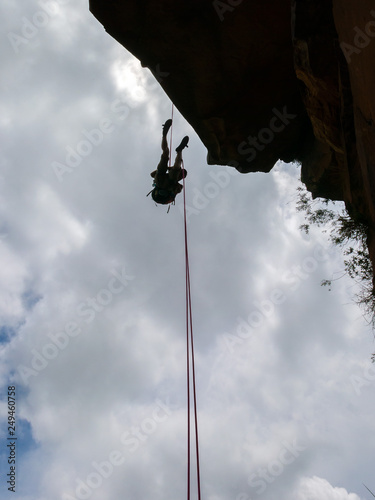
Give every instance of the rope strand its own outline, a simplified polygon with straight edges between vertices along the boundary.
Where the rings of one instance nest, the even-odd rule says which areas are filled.
[[[187,500],[191,499],[191,384],[193,391],[194,421],[195,427],[196,464],[197,472],[197,478],[198,500],[201,500],[200,469],[199,444],[196,387],[195,366],[194,345],[192,319],[192,307],[191,298],[190,275],[188,241],[187,221],[186,198],[185,175],[183,159],[182,161],[183,185],[184,226],[185,254],[185,273],[186,313],[186,358],[187,380]],[[172,103],[172,122],[170,138],[170,147],[169,168],[171,168],[171,157],[173,128],[174,106]]]
[[[200,471],[199,442],[198,425],[196,385],[195,368],[194,343],[192,320],[192,307],[191,298],[190,275],[188,244],[187,219],[186,204],[186,194],[184,168],[184,164],[182,160],[183,184],[184,221],[185,251],[186,292],[186,311],[187,345],[187,396],[188,400],[187,404],[188,420],[188,488],[187,499],[190,500],[190,483],[191,463],[190,426],[191,428],[190,417],[190,350],[191,352],[191,370],[193,390],[194,415],[195,431],[196,460],[197,478],[198,500],[201,500]]]

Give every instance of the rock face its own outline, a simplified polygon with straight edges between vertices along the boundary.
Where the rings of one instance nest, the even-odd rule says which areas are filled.
[[[278,159],[300,161],[302,179],[313,196],[345,201],[351,216],[369,224],[369,245],[372,261],[375,262],[375,168],[375,6],[371,0],[199,0],[90,0],[90,10],[114,38],[138,58],[144,66],[149,68],[179,110],[194,128],[208,151],[207,160],[209,164],[230,165],[243,173],[259,171],[268,172]]]
[[[302,178],[313,195],[344,201],[352,217],[369,225],[368,243],[373,265],[375,260],[375,95],[373,90],[375,86],[375,6],[372,1],[336,0],[332,2],[293,0],[292,5],[292,28],[294,60],[296,75],[301,83],[301,95],[312,125],[314,136],[320,144],[312,151],[307,153],[302,160]]]

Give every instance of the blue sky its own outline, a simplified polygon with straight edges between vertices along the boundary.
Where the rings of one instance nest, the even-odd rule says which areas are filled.
[[[9,384],[17,386],[17,500],[43,500],[139,498],[174,499],[186,493],[186,411],[184,357],[185,296],[182,196],[169,211],[146,198],[152,184],[150,174],[159,160],[161,126],[171,114],[171,104],[151,74],[107,33],[88,11],[87,1],[22,2],[3,2],[0,8],[3,25],[0,126],[3,146],[0,153],[0,312],[1,460],[6,459],[7,415],[6,390]],[[373,476],[375,370],[370,359],[374,350],[373,333],[353,299],[355,284],[345,277],[335,282],[331,292],[320,286],[321,281],[339,275],[343,269],[343,257],[320,230],[313,229],[308,237],[298,229],[304,218],[296,209],[299,166],[278,162],[270,174],[238,174],[228,167],[206,166],[206,150],[193,130],[176,109],[173,132],[175,146],[185,134],[190,136],[189,148],[183,152],[188,175],[186,187],[201,447],[202,494],[208,500],[362,500],[371,498],[362,483],[374,489]],[[15,498],[8,492],[2,475],[1,498]]]

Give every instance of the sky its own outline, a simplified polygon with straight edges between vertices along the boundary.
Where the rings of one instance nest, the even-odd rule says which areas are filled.
[[[175,500],[186,496],[186,463],[185,271],[182,195],[169,212],[146,197],[152,185],[150,174],[160,159],[161,126],[171,115],[171,103],[150,72],[104,31],[83,0],[21,0],[17,3],[6,0],[1,3],[0,200],[0,422],[1,498],[23,500],[95,500],[134,499]],[[190,135],[189,148],[184,150],[192,302],[195,343],[202,499],[209,500],[366,500],[372,497],[363,484],[375,491],[373,468],[375,394],[374,335],[354,300],[355,284],[345,276],[335,281],[331,291],[320,286],[322,280],[342,276],[343,256],[319,228],[306,235],[298,228],[305,220],[296,210],[300,173],[299,166],[278,162],[270,173],[240,174],[229,167],[207,166],[205,149],[196,133],[175,109],[173,131],[174,148],[184,135]],[[15,391],[16,445],[9,447],[8,392]],[[8,483],[12,457],[15,461],[15,494]],[[192,477],[192,498],[196,499],[196,482]]]

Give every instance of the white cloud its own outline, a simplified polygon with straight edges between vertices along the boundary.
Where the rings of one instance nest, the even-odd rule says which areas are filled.
[[[29,224],[27,237],[29,241],[35,243],[43,241],[45,252],[43,259],[55,258],[60,253],[67,254],[74,250],[81,249],[87,241],[89,237],[89,224],[85,225],[76,220],[62,204],[53,190],[49,186],[41,185],[37,187],[35,194],[34,222]]]
[[[310,478],[308,477],[303,477],[297,487],[298,491],[292,498],[296,500],[360,500],[360,498],[357,494],[348,492],[345,488],[332,486],[327,480],[319,477],[314,476]]]
[[[29,275],[27,268],[26,263],[16,256],[7,245],[4,239],[0,243],[0,258],[2,265],[0,271],[0,316],[2,324],[15,327],[23,317],[24,307],[22,296],[25,291],[25,283]]]
[[[185,494],[186,442],[184,248],[180,198],[168,214],[145,196],[153,184],[150,175],[160,158],[161,125],[170,115],[172,105],[145,69],[114,41],[88,12],[86,2],[71,3],[15,57],[11,44],[1,46],[4,66],[5,93],[2,100],[4,147],[1,153],[1,301],[2,321],[15,327],[11,339],[1,339],[1,380],[4,388],[13,379],[18,385],[18,416],[29,421],[36,447],[20,453],[19,498],[31,500],[61,499],[65,493],[75,496],[79,481],[95,480],[93,463],[107,463],[113,451],[119,450],[125,458],[97,488],[91,488],[90,498],[175,498]],[[248,477],[272,470],[264,495],[267,500],[289,500],[291,490],[296,500],[314,500],[320,492],[330,498],[359,499],[360,482],[372,477],[374,376],[369,359],[373,339],[357,308],[348,304],[349,281],[344,278],[330,294],[319,285],[341,265],[337,250],[322,258],[325,241],[317,231],[308,239],[297,230],[301,220],[294,210],[299,173],[296,166],[279,163],[273,174],[226,175],[228,168],[205,165],[206,152],[192,129],[175,110],[174,145],[187,133],[191,140],[185,153],[188,204],[195,209],[188,226],[195,338],[203,489],[206,499],[247,500],[257,494]],[[60,184],[50,163],[65,160],[67,146],[75,147],[84,138],[82,130],[91,130],[108,117],[114,128]],[[9,3],[0,7],[9,31],[18,29],[23,15],[30,16],[41,7],[38,2],[23,2],[16,8]],[[291,464],[283,464],[285,441],[305,448]],[[168,402],[173,410],[166,420],[158,422],[154,412],[157,401]],[[131,277],[126,286],[113,292],[114,271]],[[124,114],[114,111],[116,99],[129,109]],[[206,196],[213,182],[219,186],[211,199]],[[32,370],[24,380],[18,367]],[[207,200],[197,209],[197,198],[203,194]]]

